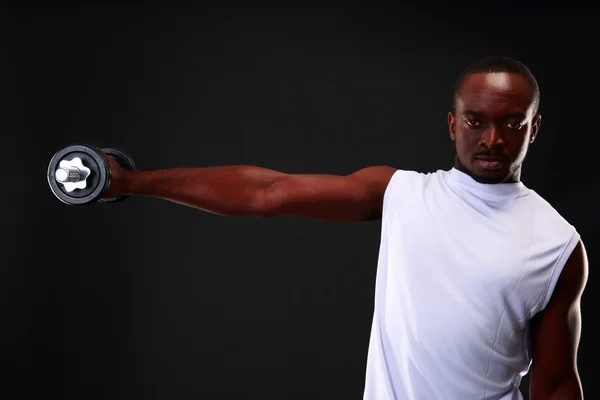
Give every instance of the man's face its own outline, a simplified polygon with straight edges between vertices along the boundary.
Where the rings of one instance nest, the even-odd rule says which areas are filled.
[[[455,142],[457,155],[454,167],[472,176],[476,180],[483,183],[515,182],[519,180],[521,167],[529,145],[536,137],[541,119],[541,115],[534,115],[533,104],[533,89],[525,78],[517,74],[499,73],[479,73],[468,76],[459,89],[455,105],[455,112],[448,115],[448,121],[451,139]]]

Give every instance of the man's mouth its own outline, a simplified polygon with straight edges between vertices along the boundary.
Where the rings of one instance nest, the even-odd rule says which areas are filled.
[[[476,161],[483,169],[492,170],[497,170],[503,168],[506,161],[503,157],[484,156],[480,156],[476,157]]]

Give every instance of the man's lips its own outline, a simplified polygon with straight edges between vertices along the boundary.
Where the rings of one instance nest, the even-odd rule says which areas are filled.
[[[484,169],[491,170],[496,170],[500,169],[505,165],[506,159],[502,157],[486,156],[479,156],[475,158],[476,162]]]

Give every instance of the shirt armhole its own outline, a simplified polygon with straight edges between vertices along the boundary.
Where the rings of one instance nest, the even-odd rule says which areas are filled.
[[[566,263],[574,249],[580,240],[580,236],[578,232],[574,231],[569,240],[566,244],[555,265],[552,274],[548,283],[546,289],[542,295],[542,302],[539,307],[538,312],[544,310],[547,306],[551,298],[559,278]]]

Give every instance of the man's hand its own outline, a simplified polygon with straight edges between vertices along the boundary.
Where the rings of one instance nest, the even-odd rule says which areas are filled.
[[[583,393],[577,367],[577,352],[581,330],[581,321],[580,300],[586,284],[588,275],[588,264],[586,252],[581,240],[573,251],[563,270],[547,308],[535,317],[531,324],[531,332],[533,359],[530,383],[530,400],[583,400]]]
[[[114,198],[123,195],[127,194],[127,184],[128,178],[131,173],[132,172],[120,166],[115,160],[108,156],[109,155],[104,154],[108,160],[110,168],[110,172],[111,180],[108,190],[103,194],[103,198]]]

